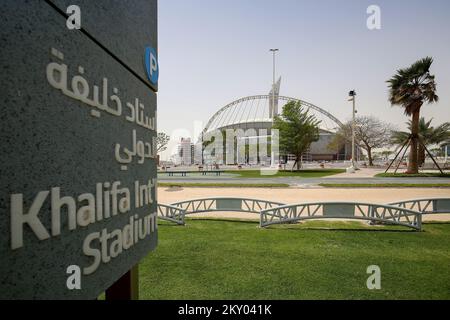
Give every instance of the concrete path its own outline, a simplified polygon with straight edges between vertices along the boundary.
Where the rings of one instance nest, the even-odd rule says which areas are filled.
[[[333,176],[321,178],[310,178],[288,177],[275,177],[253,178],[242,178],[226,176],[217,177],[193,176],[188,176],[183,178],[179,177],[169,177],[165,175],[158,175],[158,182],[185,183],[234,183],[253,184],[261,183],[265,184],[276,183],[287,184],[291,186],[297,186],[312,187],[317,186],[322,183],[341,184],[378,184],[382,183],[395,184],[399,184],[403,183],[410,184],[450,184],[450,178],[384,178],[350,177],[343,177]]]
[[[345,173],[319,178],[284,177],[277,177],[267,176],[260,178],[243,178],[233,174],[224,174],[221,176],[203,176],[198,173],[191,173],[186,177],[175,176],[171,177],[164,173],[158,174],[159,182],[185,183],[240,183],[255,184],[259,183],[268,184],[274,183],[285,184],[295,187],[313,188],[322,183],[339,184],[378,184],[382,183],[395,184],[399,184],[403,183],[410,184],[450,184],[450,178],[442,178],[436,177],[424,178],[420,177],[416,178],[379,178],[374,176],[385,171],[383,169],[371,168],[363,168],[353,174],[349,173]]]

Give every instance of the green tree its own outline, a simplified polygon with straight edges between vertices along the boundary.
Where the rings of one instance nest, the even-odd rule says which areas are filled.
[[[310,115],[308,110],[304,111],[300,102],[291,101],[284,106],[281,116],[275,116],[273,129],[279,129],[279,145],[280,152],[286,155],[291,154],[295,156],[294,168],[297,164],[297,170],[301,169],[302,161],[302,154],[308,151],[312,143],[319,140],[319,126],[320,122],[312,115]]]
[[[166,150],[167,148],[167,146],[170,140],[170,136],[163,132],[159,132],[157,135],[157,153],[160,153]]]
[[[435,128],[431,124],[433,119],[426,121],[424,117],[420,117],[419,124],[418,136],[427,147],[434,145],[439,145],[446,142],[450,140],[450,122],[444,123]],[[391,143],[396,145],[401,146],[405,143],[410,136],[410,132],[398,131],[393,131],[391,137]],[[421,166],[424,164],[426,155],[425,154],[425,148],[420,144],[418,148],[418,165]],[[412,123],[410,120],[408,123],[408,127],[411,132],[412,129]]]
[[[432,103],[437,102],[439,98],[436,93],[436,87],[435,76],[430,74],[430,70],[433,60],[430,56],[416,62],[408,68],[398,70],[396,74],[388,81],[390,90],[389,95],[389,99],[392,105],[397,105],[404,108],[405,114],[412,117],[411,122],[411,134],[410,153],[407,173],[414,174],[418,173],[419,164],[418,159],[418,140],[419,130],[420,110],[424,103]]]

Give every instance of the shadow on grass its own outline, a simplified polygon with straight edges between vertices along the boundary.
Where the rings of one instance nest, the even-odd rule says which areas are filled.
[[[250,224],[255,224],[259,226],[259,221],[255,220],[244,219],[234,218],[210,218],[204,217],[206,218],[201,217],[203,218],[190,218],[185,220],[186,222],[199,221],[221,222],[243,223]]]
[[[273,225],[260,229],[269,230],[310,231],[349,232],[365,232],[396,233],[425,233],[426,230],[419,231],[405,227],[389,225],[379,226],[367,226],[367,227],[355,225],[358,222],[354,222],[353,226],[345,223],[336,222],[334,226],[307,225],[303,223],[297,223]],[[190,218],[186,219],[186,225],[197,222],[217,222],[238,223],[255,225],[255,227],[259,227],[259,221],[254,220],[231,218],[215,218],[204,217],[200,218]],[[183,227],[183,225],[177,225],[177,224],[164,221],[159,223],[159,227]],[[427,222],[422,225],[450,225],[450,222]]]
[[[259,225],[259,221],[255,220],[244,219],[232,218],[215,218],[204,217],[200,218],[186,218],[185,220],[186,224],[190,222],[206,222],[204,221],[213,222],[222,222],[241,223]],[[161,227],[169,226],[176,227],[183,227],[183,225],[177,225],[177,224],[162,220],[158,220],[158,226]]]
[[[421,224],[426,225],[450,225],[450,222],[446,221],[426,221],[428,222],[424,222]]]
[[[363,228],[351,228],[341,227],[343,228],[335,227],[309,227],[295,226],[289,227],[283,227],[279,228],[273,227],[268,227],[265,229],[274,230],[307,231],[313,231],[346,232],[372,232],[403,233],[420,233],[419,231],[411,229],[387,229],[383,227],[383,229],[379,228],[369,228],[371,227]]]
[[[183,227],[186,225],[180,225],[173,223],[168,222],[170,223],[163,222],[165,223],[158,222],[158,228],[161,227]]]

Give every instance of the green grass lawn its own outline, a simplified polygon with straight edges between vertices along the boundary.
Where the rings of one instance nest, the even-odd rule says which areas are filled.
[[[248,184],[244,183],[191,183],[162,183],[158,183],[158,187],[198,187],[203,188],[207,187],[228,188],[288,188],[290,184],[274,183],[257,183],[259,184],[252,183]]]
[[[424,232],[414,232],[398,227],[369,228],[357,222],[342,222],[314,221],[301,225],[287,225],[261,229],[253,222],[209,220],[188,220],[185,228],[161,222],[159,228],[159,244],[157,250],[146,257],[140,265],[140,299],[147,299],[378,299],[450,299],[450,224],[424,224]],[[382,290],[370,292],[365,285],[369,275],[365,272],[369,265],[377,265],[381,267]]]
[[[450,177],[450,173],[446,173],[442,174],[438,172],[436,173],[424,173],[414,174],[396,173],[398,174],[390,173],[381,173],[374,176],[377,177],[382,177],[397,178],[401,178],[416,177],[414,178],[421,177]]]
[[[340,169],[319,169],[317,170],[311,170],[289,171],[279,171],[274,175],[269,176],[265,175],[262,175],[260,170],[230,170],[225,172],[227,173],[239,175],[239,177],[256,178],[279,177],[290,177],[313,178],[318,178],[323,177],[330,176],[346,172],[346,170]]]
[[[323,183],[318,185],[320,186],[330,188],[450,188],[450,184],[415,184],[395,183],[388,183],[366,184],[339,184]]]

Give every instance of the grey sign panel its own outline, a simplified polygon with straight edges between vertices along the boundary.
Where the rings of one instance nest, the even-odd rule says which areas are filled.
[[[337,217],[351,217],[355,216],[355,205],[351,204],[325,204],[327,205],[323,205],[323,216],[336,218]]]
[[[242,206],[242,200],[240,199],[217,199],[216,204],[216,209],[219,210],[241,210]]]
[[[440,199],[434,201],[434,206],[433,211],[435,212],[439,212],[446,213],[450,212],[450,199]]]
[[[91,40],[77,30],[69,31],[66,27],[66,20],[44,1],[2,1],[0,7],[3,17],[0,30],[1,89],[0,144],[0,299],[94,299],[157,246],[155,185],[156,169],[154,141],[156,121],[156,94]],[[81,289],[74,288],[75,281],[69,281],[71,275],[76,275],[77,267],[81,272]],[[153,19],[156,12],[145,13]],[[126,47],[126,38],[121,40]],[[149,28],[146,24],[138,28]]]
[[[157,15],[152,13],[157,12],[157,0],[129,0],[103,1],[81,0],[74,1],[70,0],[49,0],[53,3],[61,10],[66,13],[68,6],[75,4],[79,6],[81,13],[81,27],[85,30],[115,55],[124,62],[143,79],[157,91],[158,86],[150,81],[145,71],[143,56],[146,47],[151,47],[156,49],[158,45],[157,32]]]

